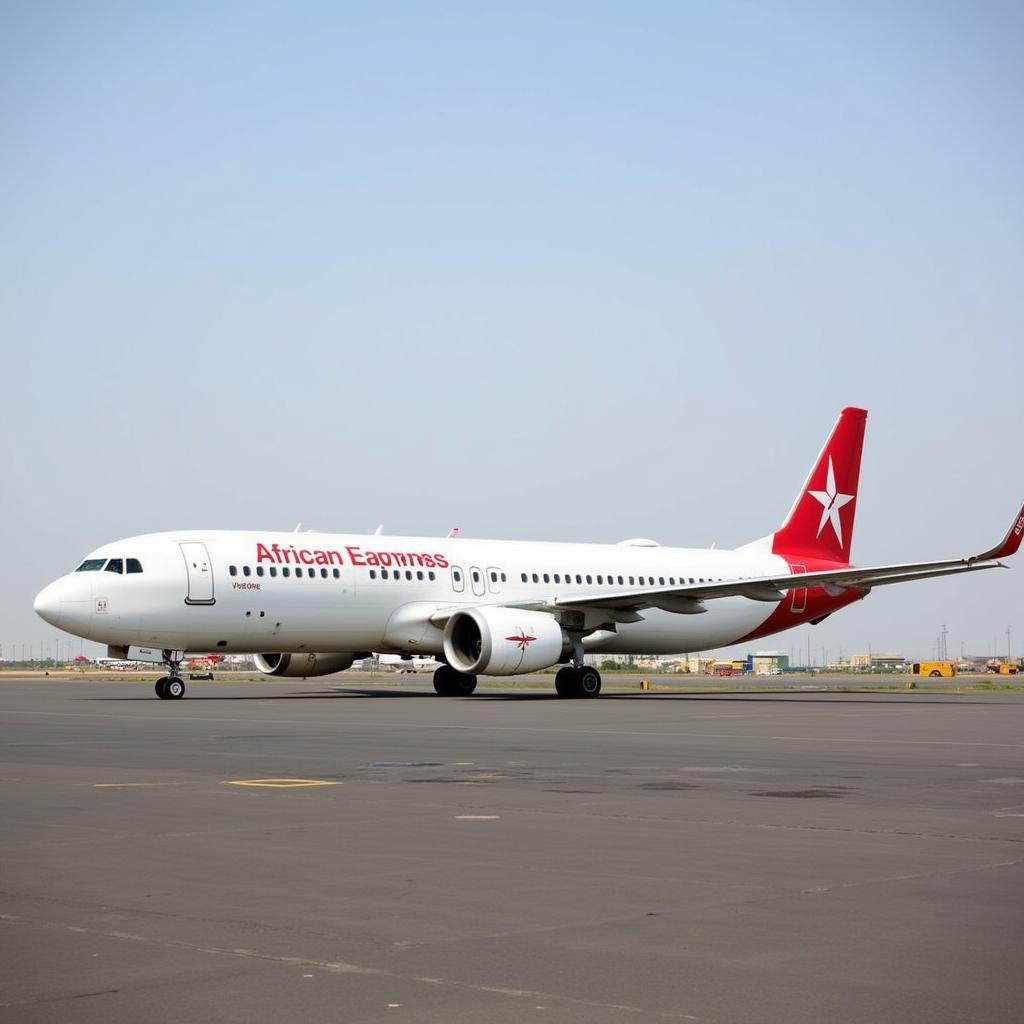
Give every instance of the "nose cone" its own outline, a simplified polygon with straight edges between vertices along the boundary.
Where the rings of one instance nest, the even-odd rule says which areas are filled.
[[[52,583],[39,592],[34,601],[33,607],[35,612],[48,623],[59,628],[61,624],[61,598],[59,588],[56,583]]]

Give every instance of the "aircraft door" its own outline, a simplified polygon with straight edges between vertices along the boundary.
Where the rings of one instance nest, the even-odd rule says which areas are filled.
[[[185,561],[188,581],[188,590],[185,603],[191,605],[213,605],[215,601],[212,569],[205,543],[199,542],[180,542],[180,547]]]
[[[807,600],[807,587],[795,588],[790,591],[791,599],[790,609],[793,614],[801,614],[805,611]],[[806,572],[806,568],[804,565],[792,564],[790,567],[793,574],[802,574]]]

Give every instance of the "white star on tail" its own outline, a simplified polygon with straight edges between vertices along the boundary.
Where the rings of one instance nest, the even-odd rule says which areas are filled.
[[[843,547],[842,527],[839,512],[841,508],[854,499],[855,495],[849,495],[837,493],[832,459],[829,455],[826,491],[809,490],[808,493],[822,505],[822,513],[816,536],[819,536],[827,520],[831,523],[840,547]]]

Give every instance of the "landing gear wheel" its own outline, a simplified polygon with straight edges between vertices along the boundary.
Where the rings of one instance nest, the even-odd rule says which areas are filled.
[[[155,692],[160,699],[181,699],[184,695],[185,686],[180,674],[180,668],[185,652],[168,649],[163,649],[162,654],[163,665],[168,669],[168,675],[160,678],[155,685]]]
[[[597,670],[586,666],[582,667],[567,666],[559,670],[556,676],[555,683],[556,691],[560,697],[575,698],[596,698],[601,692],[601,677]]]
[[[596,669],[589,667],[585,667],[577,670],[577,696],[584,698],[595,698],[599,696],[601,689],[601,677],[599,673]]]
[[[564,698],[569,698],[575,696],[576,670],[570,666],[565,666],[558,671],[555,678],[555,689],[559,697]]]
[[[435,692],[441,696],[469,696],[474,692],[477,684],[477,676],[458,672],[447,665],[443,665],[435,671],[433,681]]]

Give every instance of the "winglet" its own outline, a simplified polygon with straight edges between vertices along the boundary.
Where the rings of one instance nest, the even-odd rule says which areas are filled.
[[[1009,530],[999,545],[971,559],[973,561],[1000,559],[1014,555],[1018,550],[1024,537],[1024,506],[1022,506]]]

